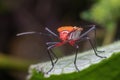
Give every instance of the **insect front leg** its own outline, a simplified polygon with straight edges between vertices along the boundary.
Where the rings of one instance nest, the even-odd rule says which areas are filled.
[[[52,67],[50,69],[47,73],[48,74],[54,67],[54,63],[51,55],[50,48],[54,45],[50,46],[47,48],[47,52],[51,62]]]
[[[51,48],[49,50],[53,59],[56,59],[54,63],[56,63],[58,60],[58,58]],[[49,46],[54,45],[58,43],[60,42],[47,42],[46,45]],[[54,47],[55,47],[56,46],[54,46]]]
[[[51,48],[50,51],[52,54],[50,55],[54,58],[53,59],[55,58],[56,60],[54,62],[55,65],[58,60],[58,57],[56,55],[52,50]]]
[[[48,46],[47,42],[46,44],[48,47],[47,48],[47,52],[51,62],[52,67],[50,69],[47,73],[48,73],[53,69],[55,64],[58,60],[58,58],[52,50],[53,47],[54,49],[55,45],[55,43],[54,45],[51,41],[50,43],[53,45],[49,46]],[[56,58],[55,62],[54,63],[53,59]],[[50,44],[49,43],[49,45],[50,45]]]

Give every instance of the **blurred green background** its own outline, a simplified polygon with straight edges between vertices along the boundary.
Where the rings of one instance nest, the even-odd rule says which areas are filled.
[[[51,40],[49,37],[40,35],[29,35],[18,37],[16,37],[16,34],[22,32],[30,31],[34,31],[46,33],[44,30],[45,26],[49,28],[57,34],[56,30],[59,26],[66,25],[73,25],[77,26],[84,25],[88,25],[95,24],[97,28],[97,36],[98,46],[106,45],[111,43],[120,39],[120,26],[120,13],[120,4],[119,6],[120,0],[0,0],[0,80],[24,80],[26,77],[29,65],[35,63],[41,62],[49,60],[49,58],[47,54],[45,42],[50,41],[55,41],[57,40],[53,37]],[[72,54],[74,49],[73,48],[66,44],[62,47],[61,47],[54,49],[54,50],[59,57]],[[90,49],[86,41],[83,45],[82,43],[80,51],[82,51]]]

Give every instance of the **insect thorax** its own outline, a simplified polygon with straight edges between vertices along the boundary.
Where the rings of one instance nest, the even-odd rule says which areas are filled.
[[[82,28],[70,26],[66,26],[58,28],[59,36],[62,41],[71,40],[77,40],[79,37],[82,30]]]

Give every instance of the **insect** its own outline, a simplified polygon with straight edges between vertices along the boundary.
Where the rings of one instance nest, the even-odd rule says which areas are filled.
[[[46,42],[47,48],[47,52],[50,58],[50,59],[52,66],[48,72],[47,73],[51,71],[54,67],[54,66],[58,60],[58,58],[54,52],[52,50],[53,48],[64,45],[64,44],[68,43],[75,48],[75,54],[74,65],[77,71],[79,71],[79,70],[76,64],[77,57],[79,46],[78,44],[82,41],[87,40],[88,40],[92,48],[93,49],[96,56],[102,58],[106,58],[105,56],[101,56],[97,53],[100,52],[105,52],[103,51],[98,51],[96,45],[96,40],[94,40],[95,43],[92,42],[90,37],[87,35],[92,31],[94,31],[95,39],[96,37],[96,29],[95,25],[89,25],[89,29],[84,32],[83,33],[84,29],[85,28],[73,26],[63,26],[58,28],[57,31],[59,32],[59,36],[53,32],[48,28],[46,26],[45,30],[47,31],[52,35],[56,37],[61,41],[59,42]],[[40,32],[22,32],[24,33],[20,33],[16,35],[19,36],[29,34],[39,34],[48,35]],[[55,62],[54,60],[55,58]]]

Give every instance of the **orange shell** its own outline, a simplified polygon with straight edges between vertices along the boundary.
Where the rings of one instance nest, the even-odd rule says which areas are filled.
[[[64,26],[60,27],[56,30],[59,32],[64,31],[65,30],[70,32],[74,30],[74,27],[72,26]]]

